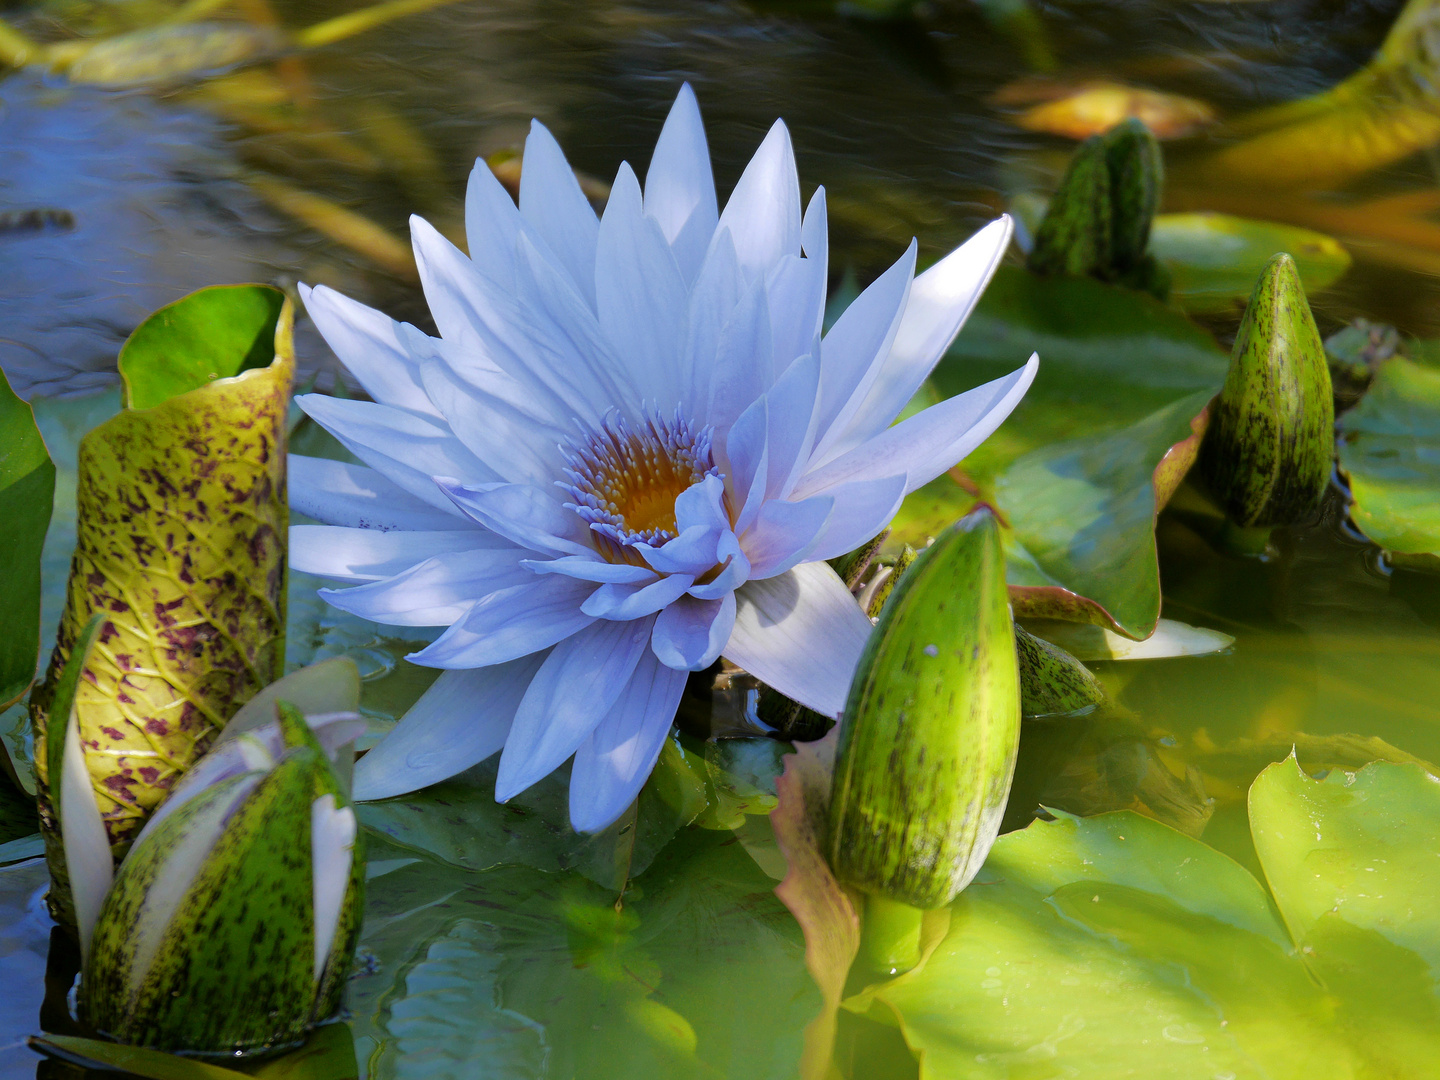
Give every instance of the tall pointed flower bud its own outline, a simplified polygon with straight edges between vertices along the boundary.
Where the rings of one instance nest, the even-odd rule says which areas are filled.
[[[913,962],[921,910],[945,906],[968,884],[982,864],[998,832],[1014,769],[1020,722],[1020,693],[1015,639],[1004,575],[1004,559],[996,517],[984,506],[953,525],[915,560],[892,594],[869,641],[849,693],[837,753],[830,807],[829,858],[837,878],[867,893],[867,951],[874,966],[895,970]]]
[[[353,712],[305,717],[289,703],[279,702],[279,718],[238,729],[193,766],[148,821],[118,869],[113,871],[108,837],[80,739],[74,690],[101,617],[84,630],[57,686],[48,752],[55,769],[55,803],[66,873],[56,884],[72,896],[83,962],[79,1004],[82,1021],[122,1042],[168,1050],[231,1055],[290,1043],[337,1010],[359,927],[364,861],[344,779],[364,722]]]
[[[1051,201],[1036,234],[1027,262],[1029,269],[1041,275],[1103,275],[1111,265],[1112,223],[1111,177],[1104,135],[1095,135],[1085,140],[1077,150]]]
[[[1315,514],[1328,481],[1335,452],[1332,384],[1325,352],[1292,257],[1281,252],[1272,259],[1259,278],[1238,331],[1226,382],[1215,402],[1199,456],[1201,475],[1235,527],[1253,532],[1260,547],[1269,528],[1305,521]]]
[[[1102,134],[1090,137],[1077,150],[1036,233],[1027,264],[1031,271],[1044,275],[1091,276],[1164,295],[1168,293],[1168,274],[1147,252],[1153,221],[1159,207],[1164,178],[1163,157],[1157,140],[1140,120],[1132,118]]]

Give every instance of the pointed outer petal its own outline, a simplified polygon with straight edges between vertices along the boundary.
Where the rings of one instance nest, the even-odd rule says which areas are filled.
[[[481,599],[493,593],[533,583],[536,575],[520,565],[521,555],[530,554],[513,547],[452,552],[435,556],[388,579],[342,590],[321,589],[318,594],[334,607],[371,621],[394,626],[449,626],[464,616]]]
[[[670,574],[649,585],[605,584],[595,591],[580,608],[584,613],[604,620],[626,622],[644,618],[656,613],[685,594],[695,580],[694,574]]]
[[[418,363],[429,351],[418,351],[430,339],[412,327],[413,335],[405,334],[400,323],[323,285],[312,289],[301,284],[300,290],[307,314],[345,367],[376,402],[435,416],[436,411],[420,382]]]
[[[684,319],[688,298],[686,285],[666,238],[654,220],[645,215],[639,184],[627,163],[621,166],[601,220],[594,273],[599,328],[616,356],[625,357],[630,382],[638,389],[638,397],[658,402],[664,412],[681,404],[683,374],[680,363],[685,335]]]
[[[618,564],[606,562],[594,556],[566,556],[553,560],[522,560],[521,565],[531,572],[539,574],[560,574],[579,580],[600,583],[637,584],[653,582],[658,576],[653,570],[627,564]]]
[[[782,499],[788,496],[810,454],[818,428],[818,413],[816,408],[821,376],[821,363],[818,356],[811,354],[797,358],[767,393],[767,499]]]
[[[765,578],[783,573],[805,558],[810,547],[819,535],[832,511],[833,501],[828,494],[799,501],[773,500],[765,503],[753,528],[740,540],[751,567],[749,578],[754,579]]]
[[[825,456],[817,464],[839,456],[886,429],[916,393],[950,345],[975,306],[1009,246],[1013,225],[1009,216],[1002,216],[915,279],[895,341],[875,381],[843,431],[828,442]]]
[[[702,414],[718,437],[724,436],[740,414],[768,389],[772,380],[772,346],[768,306],[763,282],[758,282],[743,295],[720,334],[710,373],[709,400]]]
[[[851,451],[806,474],[800,480],[792,497],[802,497],[831,490],[839,485],[905,473],[907,493],[924,485],[965,457],[994,432],[1024,396],[1038,369],[1038,356],[1033,354],[1026,366],[1009,375],[938,403],[893,427]]]
[[[593,311],[595,303],[594,274],[599,223],[557,141],[539,120],[533,120],[525,145],[520,185],[519,207],[521,214],[548,246],[556,265],[564,269]]]
[[[827,285],[824,264],[795,256],[785,256],[767,278],[767,304],[771,317],[772,352],[773,362],[782,371],[799,356],[815,352],[814,342],[822,327]]]
[[[113,881],[113,866],[109,840],[97,804],[78,729],[78,720],[72,708],[67,724],[60,781],[61,834],[83,958],[87,958],[97,918],[104,899]]]
[[[472,519],[518,545],[535,551],[594,557],[585,522],[545,491],[529,485],[505,484],[485,490],[470,488],[444,477],[436,478],[436,486]]]
[[[736,624],[723,655],[786,696],[828,716],[838,717],[843,709],[854,672],[872,625],[835,571],[825,562],[804,563],[781,576],[747,583],[737,594]]]
[[[717,360],[723,334],[748,288],[738,264],[733,242],[728,232],[715,235],[690,294],[686,327],[685,359],[686,395],[681,405],[689,416],[709,418],[708,408],[717,371]]]
[[[292,454],[288,457],[288,495],[291,509],[331,525],[377,531],[432,531],[443,530],[472,531],[473,524],[452,504],[437,508],[411,495],[374,469],[337,461]]]
[[[566,403],[571,405],[581,395],[591,411],[603,416],[614,406],[630,406],[633,418],[640,416],[645,388],[634,386],[626,364],[618,359],[601,332],[597,316],[568,280],[526,236],[521,236],[516,290],[527,322],[521,329],[530,332],[532,352],[526,358],[532,371],[545,377],[549,386],[564,394]],[[572,415],[583,418],[587,414],[576,409]]]
[[[819,416],[821,434],[816,450],[819,455],[825,454],[831,433],[840,434],[861,405],[891,353],[912,285],[917,249],[913,239],[903,256],[865,289],[845,310],[822,341],[823,375],[820,395]]]
[[[818,264],[822,273],[822,280],[828,282],[828,233],[827,202],[824,186],[819,186],[814,192],[806,210],[802,225],[802,247],[806,258]],[[820,333],[821,325],[817,324],[815,331]],[[823,321],[823,308],[820,315]]]
[[[799,255],[801,248],[801,211],[799,182],[789,133],[783,121],[777,120],[746,167],[719,219],[717,231],[729,230],[733,238],[740,266],[751,280],[762,279],[784,255]]]
[[[731,493],[732,505],[737,511],[734,526],[735,531],[742,534],[751,527],[764,500],[768,468],[768,449],[766,443],[768,424],[768,402],[763,395],[740,415],[727,434],[725,444],[725,469]]]
[[[480,528],[445,531],[386,532],[370,529],[307,525],[296,525],[289,529],[289,557],[292,570],[353,583],[377,581],[389,577],[436,555],[482,548],[513,547],[508,540]]]
[[[580,606],[594,590],[594,584],[559,575],[533,575],[533,581],[489,594],[475,604],[470,611],[427,647],[406,657],[415,664],[448,669],[480,667],[506,662],[544,649],[586,628],[596,620],[580,611]]]
[[[477,159],[468,182],[465,204],[465,224],[467,245],[472,263],[478,271],[505,288],[513,289],[515,277],[515,255],[518,236],[524,224],[515,202],[483,159]]]
[[[719,657],[730,637],[735,619],[736,603],[733,591],[716,600],[700,600],[686,595],[659,613],[652,636],[652,651],[662,664],[677,670],[703,670]]]
[[[458,375],[476,385],[476,362],[463,360],[468,354],[479,358],[479,368],[497,366],[523,387],[538,409],[554,423],[569,425],[574,417],[595,428],[613,399],[594,379],[589,357],[576,360],[538,294],[528,263],[533,259],[546,264],[546,273],[561,280],[563,290],[593,324],[594,319],[564,273],[551,267],[526,228],[517,241],[515,283],[506,287],[483,277],[460,251],[420,217],[411,217],[411,231],[416,260],[429,307],[445,342],[439,348]]]
[[[354,811],[350,806],[336,807],[335,795],[327,793],[316,799],[311,806],[311,828],[314,936],[314,980],[319,981],[333,944],[351,874],[357,828]]]
[[[466,448],[502,479],[511,483],[537,483],[563,475],[564,457],[559,448],[572,433],[558,426],[544,411],[528,408],[516,409],[492,394],[477,389],[459,377],[445,360],[437,358],[421,363],[420,377],[438,411]],[[503,372],[495,372],[497,383],[514,394],[513,381]]]
[[[434,475],[461,477],[472,483],[498,482],[499,476],[471,453],[442,421],[377,403],[309,394],[294,399],[301,408],[363,461],[415,497],[437,508],[448,509],[447,500],[435,490]]]
[[[136,987],[151,966],[180,905],[237,809],[251,796],[267,774],[256,772],[234,778],[204,806],[192,813],[179,832],[170,834],[170,848],[164,855],[164,869],[155,878],[141,905],[139,916],[130,934],[135,944],[131,969]]]
[[[577,832],[597,832],[607,827],[624,813],[646,782],[670,730],[686,680],[686,674],[657,663],[653,655],[647,653],[641,658],[624,692],[577,750],[571,774],[569,804],[571,825]]]
[[[504,802],[533,785],[570,757],[613,706],[627,686],[650,639],[654,619],[647,618],[625,622],[601,621],[558,644],[540,667],[520,703],[501,756],[496,785],[496,800]]]
[[[826,492],[834,499],[834,506],[822,529],[806,553],[806,560],[827,560],[854,550],[880,533],[896,514],[907,491],[906,475],[902,475],[841,485]]]
[[[656,221],[672,250],[687,285],[695,280],[718,222],[718,207],[708,147],[700,111],[693,91],[687,82],[681,88],[663,126],[646,174],[644,200],[644,211]]]
[[[448,779],[492,756],[503,747],[518,705],[548,653],[543,651],[508,662],[476,669],[444,671],[382,740],[355,763],[354,800],[371,801],[402,795]]]

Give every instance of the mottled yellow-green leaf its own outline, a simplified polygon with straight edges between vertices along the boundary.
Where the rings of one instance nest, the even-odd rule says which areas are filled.
[[[112,844],[120,855],[150,813],[241,704],[281,674],[283,664],[285,547],[288,524],[285,481],[285,420],[293,369],[288,303],[275,329],[273,363],[203,385],[148,408],[126,410],[89,433],[81,443],[77,497],[78,533],[60,631],[45,685],[31,697],[37,745],[43,745],[51,688],[70,653],[77,631],[97,610],[107,615],[76,698],[80,733]],[[49,829],[47,764],[36,762],[43,823]],[[265,318],[265,306],[242,302],[229,314],[236,319]],[[266,286],[249,286],[251,292],[275,293]],[[148,320],[136,335],[156,330]]]

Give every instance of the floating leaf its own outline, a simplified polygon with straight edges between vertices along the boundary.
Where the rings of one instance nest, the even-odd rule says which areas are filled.
[[[0,372],[0,628],[0,710],[18,700],[27,692],[35,676],[40,644],[41,551],[51,516],[55,483],[55,469],[38,430],[30,406],[13,393],[4,375]]]
[[[283,34],[274,28],[239,22],[201,22],[186,24],[164,25],[88,43],[77,57],[69,60],[66,49],[58,55],[71,82],[111,87],[154,86],[186,81],[241,63],[260,61],[277,53],[287,45]]]
[[[895,1012],[907,1042],[920,1055],[920,1077],[1011,1077],[1032,1066],[1080,1080],[1128,1075],[1265,1078],[1274,1080],[1425,1075],[1440,1045],[1434,976],[1435,914],[1428,898],[1440,884],[1434,852],[1440,826],[1440,789],[1416,767],[1379,764],[1317,783],[1289,763],[1271,766],[1252,788],[1252,825],[1264,870],[1286,922],[1276,916],[1262,885],[1236,863],[1199,842],[1127,812],[1035,823],[998,841],[982,875],[952,906],[952,931],[923,968],[879,988],[873,995]]]
[[[1370,388],[1356,406],[1339,417],[1337,447],[1341,468],[1348,474],[1353,501],[1350,517],[1371,540],[1388,550],[1395,562],[1440,569],[1440,372],[1396,355],[1380,364]]]
[[[1347,271],[1353,260],[1344,246],[1330,236],[1300,227],[1218,213],[1177,213],[1157,215],[1151,231],[1150,252],[1172,272],[1172,299],[1190,312],[1219,312],[1233,310],[1249,296],[1261,271],[1276,252],[1288,252],[1295,260],[1306,293],[1311,294],[1334,283]]]
[[[43,741],[50,693],[80,628],[94,611],[106,614],[95,654],[79,690],[78,716],[96,791],[113,845],[123,850],[180,773],[202,752],[238,706],[281,673],[284,636],[284,555],[288,516],[285,498],[285,423],[292,369],[289,308],[280,292],[263,285],[202,290],[158,312],[142,326],[121,360],[131,396],[142,401],[191,381],[198,385],[149,408],[128,408],[87,435],[81,443],[77,500],[79,533],[60,632],[45,685],[32,696],[31,708],[37,743]],[[214,354],[188,367],[174,359],[192,340],[184,308],[203,304],[236,347],[222,365]],[[272,342],[273,362],[254,371],[256,339]],[[43,821],[48,797],[44,762],[38,767]],[[217,295],[234,303],[213,308]]]
[[[1034,561],[1028,570],[1017,574],[1013,558],[1009,579],[1017,616],[1096,623],[1137,641],[1151,635],[1159,619],[1161,597],[1154,527],[1156,517],[1195,458],[1204,424],[1207,393],[1188,396],[1119,431],[1065,442],[1037,450],[1015,462],[996,482],[996,496],[1009,519],[1016,540]]]
[[[1082,85],[1051,100],[1029,107],[1013,121],[1025,129],[1081,140],[1106,131],[1129,118],[1139,119],[1158,139],[1174,139],[1189,135],[1214,122],[1216,113],[1203,101],[1178,95],[1106,82],[1094,82]],[[1013,100],[1017,91],[1004,96]]]

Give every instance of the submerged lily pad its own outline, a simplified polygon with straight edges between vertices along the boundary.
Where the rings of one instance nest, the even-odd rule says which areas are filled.
[[[894,1011],[926,1077],[1006,1078],[1021,1075],[1111,1078],[1123,1075],[1257,1078],[1334,1078],[1424,1075],[1440,1046],[1440,1005],[1429,965],[1434,951],[1433,905],[1418,900],[1440,885],[1433,845],[1440,825],[1440,789],[1416,767],[1378,764],[1316,783],[1288,762],[1271,766],[1252,788],[1252,826],[1267,878],[1286,921],[1277,916],[1261,884],[1239,865],[1197,841],[1128,812],[1036,823],[998,841],[982,875],[952,906],[952,931],[923,968],[878,989],[874,996]],[[1393,856],[1395,868],[1379,867],[1399,888],[1369,872]]]
[[[1353,502],[1351,518],[1368,537],[1391,553],[1396,560],[1440,569],[1440,372],[1396,355],[1379,366],[1371,386],[1359,404],[1339,417],[1337,447],[1341,468],[1348,474]]]

